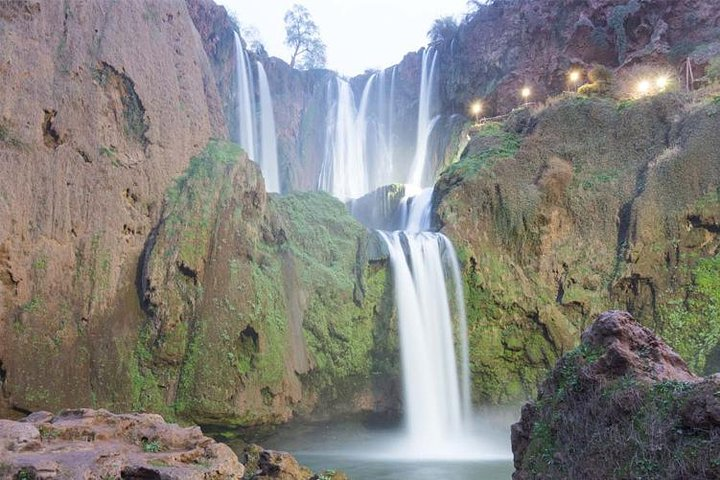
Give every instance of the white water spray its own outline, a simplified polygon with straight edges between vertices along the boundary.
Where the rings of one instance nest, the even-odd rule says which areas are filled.
[[[319,188],[329,192],[336,197],[345,200],[359,197],[368,192],[367,175],[367,170],[364,153],[364,126],[358,122],[358,112],[356,111],[354,95],[348,82],[337,77],[336,82],[337,93],[335,102],[331,107],[326,126],[326,137],[325,156],[319,181]],[[330,93],[333,87],[332,83],[327,86]],[[363,104],[367,105],[367,98],[363,96]]]
[[[436,88],[435,72],[436,68],[437,52],[432,48],[427,48],[423,53],[422,64],[421,83],[419,99],[418,117],[418,121],[415,156],[411,167],[407,183],[413,185],[422,186],[424,181],[428,152],[428,148],[431,135],[436,124],[440,116],[433,115],[434,103],[434,95]]]
[[[237,129],[236,137],[239,144],[246,152],[251,160],[256,160],[255,119],[255,113],[254,90],[252,83],[252,76],[248,54],[243,48],[238,32],[234,32],[236,63],[236,76],[237,90],[236,103],[237,109],[236,113]]]
[[[470,405],[467,352],[467,333],[462,290],[456,256],[452,244],[443,234],[435,233],[379,232],[388,247],[398,310],[403,378],[405,417],[409,454],[427,457],[450,457],[462,442],[468,438],[466,427],[470,419]],[[450,295],[446,280],[447,276],[452,282],[451,292],[455,295],[455,312],[451,308]],[[460,348],[460,355],[456,354],[456,341]]]
[[[277,155],[277,143],[272,100],[266,73],[261,63],[257,62],[258,89],[256,89],[249,55],[243,48],[239,35],[234,32],[236,63],[236,125],[235,140],[246,152],[249,158],[260,165],[266,184],[267,192],[280,192],[280,186]]]
[[[274,118],[272,98],[266,73],[262,63],[257,62],[260,103],[260,163],[265,182],[267,192],[280,192],[280,185],[278,163],[276,132]]]

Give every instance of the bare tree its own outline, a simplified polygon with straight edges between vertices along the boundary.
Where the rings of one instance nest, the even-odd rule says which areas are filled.
[[[284,19],[286,32],[285,44],[293,50],[290,63],[290,67],[295,67],[297,63],[299,68],[307,69],[316,68],[321,68],[325,65],[326,57],[326,47],[320,37],[318,27],[312,19],[308,10],[303,5],[295,4],[285,15]]]

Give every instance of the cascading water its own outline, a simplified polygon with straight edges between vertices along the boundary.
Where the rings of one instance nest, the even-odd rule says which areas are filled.
[[[426,175],[425,173],[427,161],[429,141],[433,130],[440,117],[433,114],[434,106],[434,96],[436,88],[436,77],[435,72],[436,68],[437,52],[432,48],[427,48],[423,53],[420,93],[419,98],[418,121],[415,156],[410,171],[407,183],[411,185],[422,186]]]
[[[234,32],[236,60],[236,75],[237,93],[236,97],[237,115],[237,131],[236,136],[238,144],[243,148],[251,159],[256,160],[255,119],[255,108],[252,81],[252,74],[250,70],[250,64],[247,52],[243,48],[238,32]]]
[[[399,321],[401,358],[403,377],[406,441],[398,455],[427,459],[477,458],[479,452],[468,431],[471,415],[467,330],[460,268],[451,242],[442,234],[429,231],[433,188],[425,185],[431,178],[428,165],[430,139],[440,116],[435,115],[436,68],[437,52],[430,47],[423,53],[414,157],[400,169],[395,161],[394,108],[396,69],[375,73],[367,79],[358,105],[349,82],[339,78],[328,84],[329,112],[326,125],[326,150],[318,187],[344,200],[355,199],[378,187],[405,180],[405,194],[396,213],[401,230],[392,232],[378,231],[388,249]]]
[[[278,163],[276,131],[273,110],[273,104],[266,72],[261,62],[257,62],[260,103],[260,163],[266,186],[267,192],[280,192],[280,185]]]
[[[319,181],[319,188],[329,192],[338,198],[345,199],[358,198],[367,192],[368,188],[366,176],[367,170],[364,153],[364,124],[358,121],[358,112],[356,111],[354,95],[348,82],[337,77],[335,87],[337,91],[334,104],[330,107],[326,128],[326,135],[325,156]],[[333,85],[329,82],[328,87],[329,94],[328,98],[332,98]],[[362,103],[367,104],[366,95]]]
[[[459,443],[468,437],[467,426],[471,411],[467,333],[463,292],[458,261],[452,243],[443,234],[429,232],[431,204],[433,188],[426,188],[410,199],[405,208],[403,231],[378,232],[387,244],[393,278],[395,299],[398,310],[404,394],[405,420],[411,452],[416,455],[441,457],[454,454],[447,448],[456,449]],[[452,309],[446,279],[450,280],[455,302]],[[460,346],[459,356],[456,351],[456,344]]]
[[[234,35],[236,60],[236,124],[235,140],[247,153],[250,159],[257,162],[260,166],[266,183],[266,190],[270,192],[280,192],[280,187],[277,156],[276,134],[272,101],[267,76],[261,63],[257,61],[257,72],[259,88],[256,88],[249,55],[244,49],[239,36],[236,31]]]

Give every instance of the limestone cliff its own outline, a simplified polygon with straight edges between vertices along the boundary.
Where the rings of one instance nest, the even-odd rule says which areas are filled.
[[[504,124],[488,123],[477,129],[461,160],[444,171],[436,187],[436,225],[454,241],[464,265],[475,391],[483,400],[504,401],[532,392],[545,369],[572,346],[586,319],[612,306],[628,309],[641,321],[666,335],[669,343],[690,359],[692,367],[701,372],[714,357],[720,338],[711,312],[718,300],[715,288],[719,274],[717,252],[719,241],[717,224],[720,148],[715,132],[719,128],[720,106],[712,97],[668,94],[627,103],[569,95],[535,111],[516,111]]]
[[[478,97],[484,100],[487,114],[508,112],[524,101],[518,95],[524,85],[532,88],[532,100],[540,101],[572,88],[567,79],[567,73],[572,67],[586,69],[592,64],[602,64],[612,69],[646,63],[668,67],[670,71],[681,70],[687,58],[691,59],[697,78],[701,77],[712,52],[719,53],[718,30],[720,14],[715,3],[705,0],[663,0],[648,2],[633,0],[595,0],[591,1],[567,0],[497,0],[485,5],[477,1],[477,10],[466,17],[457,31],[446,33],[444,41],[440,44],[442,64],[441,71],[445,105],[450,111],[464,113]]]
[[[388,334],[392,326],[392,302],[384,265],[369,265],[365,253],[367,231],[347,213],[342,203],[323,193],[294,194],[287,197],[266,197],[258,168],[231,144],[212,143],[169,192],[161,224],[149,243],[141,282],[151,321],[146,325],[137,348],[134,400],[141,406],[158,411],[172,411],[200,422],[248,424],[285,421],[296,412],[310,414],[321,404],[324,412],[386,409],[398,400],[388,396],[388,383],[397,379],[396,344]]]
[[[148,234],[159,219],[162,197],[170,182],[187,167],[190,157],[204,147],[210,137],[226,136],[220,101],[206,54],[183,1],[150,2],[124,1],[7,1],[0,10],[0,42],[2,49],[0,104],[0,339],[0,381],[3,401],[23,410],[101,404],[129,408],[129,378],[123,360],[135,342],[142,317],[135,286],[139,258]]]

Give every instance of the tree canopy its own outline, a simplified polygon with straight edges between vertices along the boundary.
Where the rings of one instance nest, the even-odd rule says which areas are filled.
[[[436,19],[427,34],[429,39],[433,43],[444,41],[448,41],[452,39],[458,30],[458,25],[455,19],[451,16],[447,16]]]
[[[326,47],[320,37],[319,30],[312,18],[308,10],[302,5],[294,4],[286,13],[284,18],[286,34],[285,44],[292,49],[292,53],[290,66],[305,69],[320,68],[324,67],[326,60]]]

